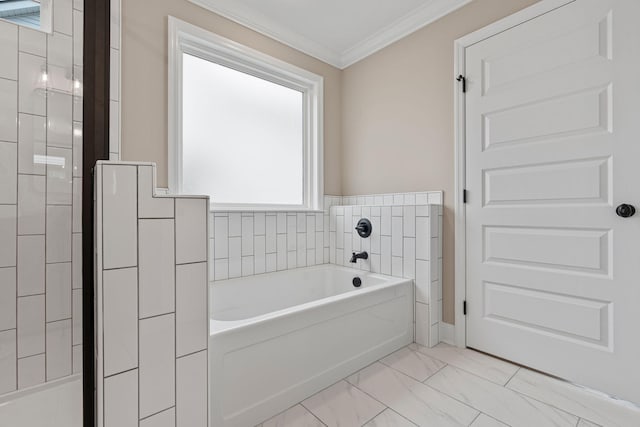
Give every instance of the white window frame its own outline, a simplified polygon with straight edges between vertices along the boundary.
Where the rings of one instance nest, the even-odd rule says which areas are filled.
[[[210,203],[211,210],[275,211],[318,211],[322,209],[323,189],[323,78],[313,73],[267,55],[245,46],[173,17],[169,15],[168,20],[169,55],[168,62],[168,159],[169,191],[175,194],[182,194],[182,106],[183,102],[182,83],[183,66],[182,61],[184,52],[302,92],[303,96],[303,195],[303,202],[299,205],[267,204],[238,204],[216,203],[213,197]]]

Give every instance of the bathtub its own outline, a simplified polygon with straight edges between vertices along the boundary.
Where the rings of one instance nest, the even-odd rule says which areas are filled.
[[[371,363],[413,341],[413,281],[364,272],[334,265],[324,265],[210,283],[210,398],[212,427],[232,426],[243,427],[253,426],[273,416]],[[356,288],[352,283],[357,275],[363,284]]]

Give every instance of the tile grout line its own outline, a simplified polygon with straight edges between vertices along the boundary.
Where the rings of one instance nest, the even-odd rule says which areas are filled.
[[[575,417],[580,418],[579,416],[556,406],[532,397],[525,394],[512,389],[494,382],[474,373],[467,370],[454,365],[449,365],[464,372],[475,377],[488,382],[494,385],[505,389],[512,392],[521,397],[532,400],[554,409],[561,412],[568,414]],[[462,403],[464,403],[458,399],[450,395],[443,391],[438,390],[426,382],[424,384],[431,388],[452,398]],[[476,410],[484,412],[479,409],[465,403],[468,406]],[[502,423],[507,424],[506,421],[501,420],[497,419]],[[496,419],[498,418],[492,417]]]
[[[327,426],[327,424],[322,421],[317,415],[303,404],[303,402],[300,402],[296,405],[299,405],[305,409],[308,412],[324,426]],[[322,390],[319,392],[318,393],[322,392]],[[295,404],[294,406],[296,406]]]

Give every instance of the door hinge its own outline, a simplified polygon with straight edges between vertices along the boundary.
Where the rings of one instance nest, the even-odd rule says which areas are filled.
[[[467,303],[465,299],[463,302],[463,315],[467,316]]]
[[[465,189],[463,189],[463,203],[467,204],[467,190]]]
[[[466,93],[466,79],[463,75],[459,75],[456,79],[457,81],[462,83],[462,92],[465,93]]]

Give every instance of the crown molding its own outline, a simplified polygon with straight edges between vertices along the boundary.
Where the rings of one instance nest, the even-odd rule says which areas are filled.
[[[386,27],[341,53],[341,62],[339,68],[344,69],[403,38],[443,17],[450,13],[471,2],[473,0],[432,0],[426,4],[402,17]]]
[[[322,61],[339,69],[343,69],[355,63],[448,14],[472,1],[473,0],[431,0],[426,4],[414,10],[348,49],[342,52],[332,50],[277,23],[260,13],[245,7],[241,7],[237,11],[233,11],[221,5],[219,1],[213,0],[189,0],[190,2],[233,21],[248,28]]]
[[[214,0],[188,0],[192,3],[217,14],[295,49],[340,69],[341,59],[340,53],[325,47],[316,42],[298,34],[277,23],[260,13],[248,8],[242,8],[241,13],[235,12],[223,7]]]

